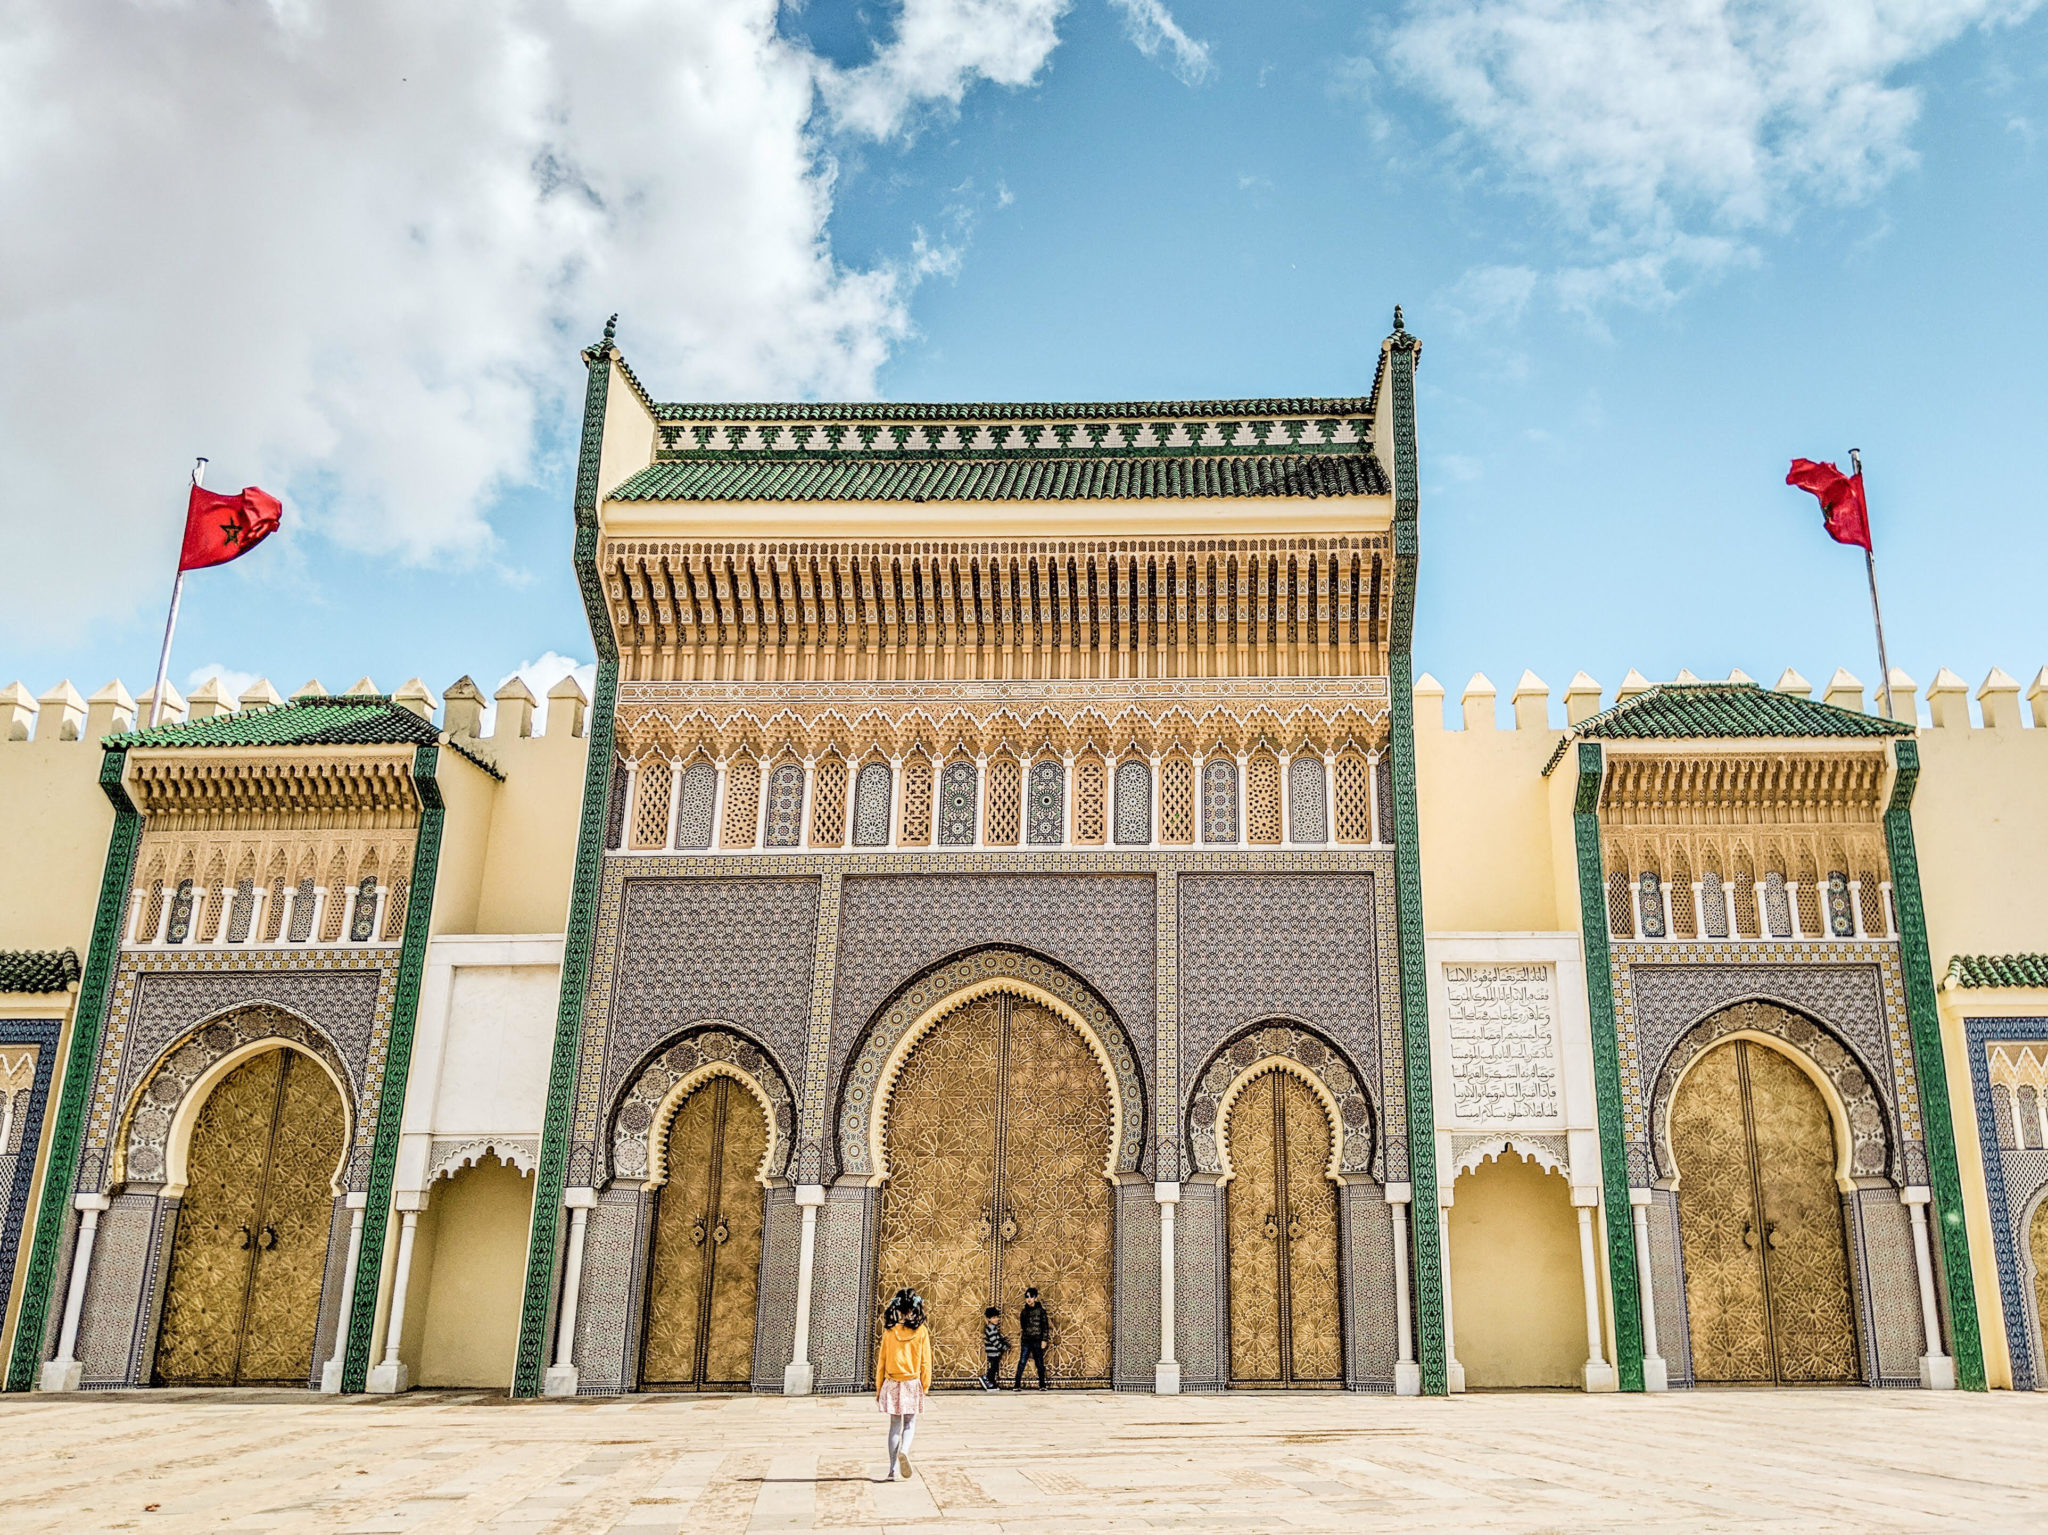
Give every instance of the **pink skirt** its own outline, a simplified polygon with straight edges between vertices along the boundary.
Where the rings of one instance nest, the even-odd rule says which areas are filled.
[[[878,1393],[878,1408],[882,1412],[894,1415],[915,1415],[920,1413],[925,1393],[919,1380],[898,1380],[890,1379],[883,1382]]]

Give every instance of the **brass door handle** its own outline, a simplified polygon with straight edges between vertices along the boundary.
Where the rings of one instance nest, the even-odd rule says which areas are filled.
[[[692,1240],[694,1245],[702,1246],[707,1238],[707,1229],[705,1220],[701,1216],[693,1222],[692,1231]]]
[[[252,1245],[252,1233],[249,1227],[245,1224],[239,1227],[237,1246],[239,1250],[246,1250]]]
[[[728,1240],[729,1231],[726,1223],[722,1218],[713,1229],[712,1238],[715,1244],[723,1244]]]
[[[1777,1225],[1775,1221],[1766,1221],[1764,1241],[1766,1248],[1770,1250],[1777,1250],[1779,1246],[1777,1239]]]
[[[265,1251],[273,1249],[277,1246],[278,1239],[275,1227],[270,1225],[266,1225],[257,1239],[259,1248]]]
[[[1270,1240],[1277,1240],[1280,1235],[1280,1230],[1275,1216],[1269,1213],[1263,1224],[1263,1234]]]
[[[1016,1239],[1019,1229],[1013,1213],[1005,1210],[1000,1230],[1003,1241],[1010,1242]]]
[[[1745,1219],[1741,1240],[1745,1250],[1756,1250],[1752,1239],[1755,1233],[1754,1223]]]
[[[1287,1235],[1290,1242],[1297,1241],[1301,1235],[1301,1224],[1298,1218],[1290,1217],[1287,1229]]]

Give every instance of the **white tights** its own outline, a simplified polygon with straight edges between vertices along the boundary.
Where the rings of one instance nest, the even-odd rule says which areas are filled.
[[[899,1455],[910,1451],[917,1421],[916,1414],[891,1414],[889,1419],[888,1436],[888,1455],[890,1468],[893,1475]]]

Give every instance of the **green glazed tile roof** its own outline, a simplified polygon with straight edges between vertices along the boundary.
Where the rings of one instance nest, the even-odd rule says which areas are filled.
[[[61,950],[0,951],[0,993],[50,993],[62,991],[79,980],[81,971],[78,956],[74,950],[68,948]]]
[[[1553,768],[1573,740],[1586,738],[1656,740],[1781,738],[1798,739],[1878,738],[1913,734],[1912,725],[1764,688],[1754,682],[1660,683],[1566,731],[1545,770]]]
[[[1185,418],[1298,415],[1347,416],[1370,414],[1375,404],[1370,397],[1288,397],[1205,400],[1101,402],[817,403],[656,403],[656,419],[676,421],[942,421],[1109,419],[1144,417]]]
[[[108,746],[128,748],[237,748],[291,746],[425,745],[442,742],[442,734],[433,723],[394,703],[388,694],[305,695],[275,708],[246,710],[182,723],[162,725],[105,738]],[[458,743],[449,740],[448,746],[495,777],[504,777],[493,764]]]
[[[1954,956],[1948,970],[1948,981],[1963,988],[1983,988],[2048,987],[2048,954],[2029,953],[1992,956]]]
[[[1048,456],[968,457],[730,457],[657,462],[609,492],[614,501],[797,500],[1039,500],[1213,497],[1298,497],[1386,495],[1390,488],[1384,471],[1369,451],[1319,454],[1247,453],[1242,455],[1077,457]]]

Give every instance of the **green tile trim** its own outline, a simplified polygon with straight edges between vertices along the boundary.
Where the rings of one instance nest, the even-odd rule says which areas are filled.
[[[598,545],[597,488],[611,361],[615,354],[608,341],[584,354],[589,370],[574,512],[576,526],[573,561],[597,656],[575,866],[567,926],[512,1394],[532,1397],[541,1391],[545,1373],[582,1026],[602,870],[619,669],[618,654],[595,558]]]
[[[1398,328],[1387,355],[1391,384],[1395,509],[1393,524],[1395,578],[1389,636],[1391,770],[1395,816],[1395,885],[1403,1027],[1415,1313],[1422,1392],[1429,1395],[1448,1395],[1448,1372],[1444,1325],[1443,1278],[1427,992],[1412,691],[1412,650],[1417,560],[1419,496],[1413,378],[1417,349],[1414,338]]]
[[[2003,955],[1952,956],[1945,983],[1968,989],[1987,988],[2048,988],[2048,953],[2020,953]]]
[[[1368,416],[1374,407],[1373,398],[1308,396],[1212,400],[1084,402],[808,403],[657,403],[652,410],[659,421],[838,422],[937,422],[1171,418],[1175,420],[1254,416]]]
[[[36,950],[0,951],[0,993],[29,994],[51,994],[63,991],[81,979],[81,969],[75,949],[66,948],[61,950]]]
[[[99,782],[114,807],[115,816],[104,867],[99,901],[76,1005],[55,1123],[52,1130],[5,1385],[10,1392],[34,1389],[48,1330],[48,1314],[81,1151],[87,1106],[98,1058],[142,819],[122,783],[127,755],[123,748],[104,751]]]
[[[422,806],[417,834],[379,1098],[379,1113],[372,1147],[367,1196],[341,1381],[342,1392],[362,1392],[372,1360],[377,1307],[421,985],[431,922],[445,810],[437,780],[438,746],[416,745],[411,775]]]
[[[1605,756],[1598,742],[1580,742],[1573,817],[1582,939],[1593,1050],[1610,1295],[1613,1307],[1617,1377],[1622,1391],[1644,1391],[1644,1331],[1625,1143],[1617,1027],[1608,936],[1598,808]]]
[[[1906,997],[1927,1156],[1943,1294],[1946,1301],[1957,1384],[1961,1389],[1983,1391],[1986,1383],[1957,1152],[1910,807],[1920,769],[1916,741],[1901,739],[1894,743],[1896,774],[1885,820]]]

